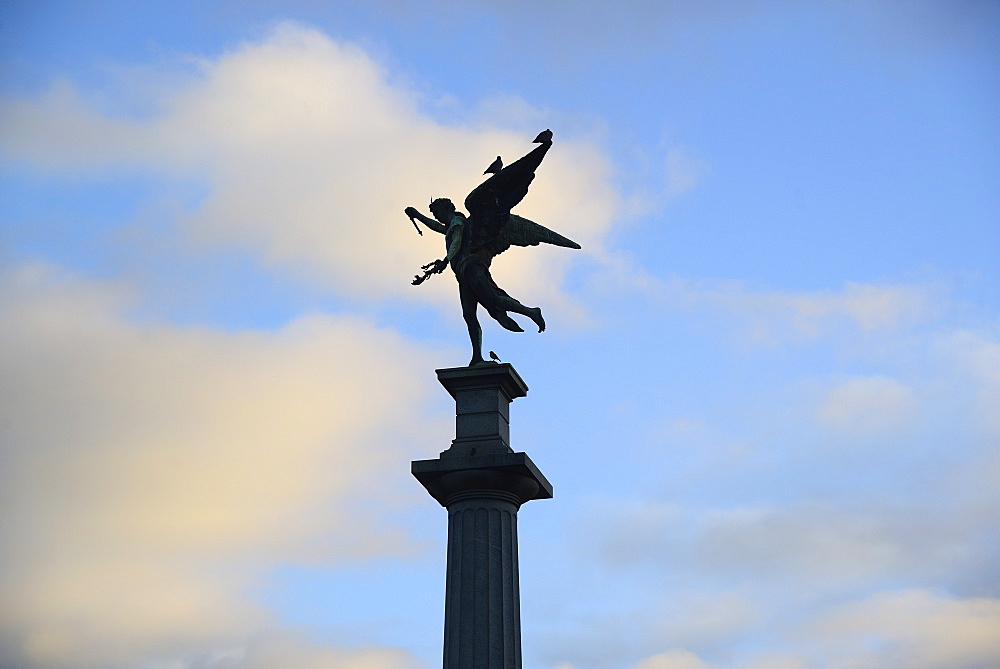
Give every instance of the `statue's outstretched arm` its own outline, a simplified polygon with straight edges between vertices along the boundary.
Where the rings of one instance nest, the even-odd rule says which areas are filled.
[[[439,233],[444,234],[447,232],[447,227],[435,219],[423,215],[415,207],[408,207],[403,211],[410,219],[411,221],[418,220],[432,230]]]

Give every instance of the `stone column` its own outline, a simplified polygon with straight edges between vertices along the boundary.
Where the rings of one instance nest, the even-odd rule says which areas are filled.
[[[517,511],[523,502],[552,497],[552,487],[525,453],[515,453],[509,444],[509,405],[512,400],[527,394],[527,387],[510,364],[487,364],[479,366],[436,370],[439,380],[456,400],[456,439],[437,459],[411,462],[411,471],[437,501],[449,511],[443,667],[447,669],[521,669],[519,582],[518,578]]]

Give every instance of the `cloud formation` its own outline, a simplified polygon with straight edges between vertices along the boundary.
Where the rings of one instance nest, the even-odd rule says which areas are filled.
[[[672,650],[644,659],[635,665],[635,669],[711,669],[709,665],[700,660],[695,654],[682,650]]]
[[[941,596],[926,590],[879,591],[870,597],[839,606],[808,623],[791,623],[791,650],[780,654],[750,654],[745,660],[734,663],[706,661],[703,656],[682,648],[676,648],[646,658],[634,665],[634,669],[801,669],[820,666],[835,669],[874,667],[881,669],[976,669],[993,665],[1000,652],[1000,600],[993,598],[971,598],[963,599]]]
[[[8,157],[59,173],[97,174],[110,169],[143,171],[205,183],[208,195],[177,222],[193,239],[210,246],[239,247],[252,251],[264,265],[352,299],[406,298],[446,303],[452,308],[454,290],[447,281],[433,281],[414,290],[408,283],[421,264],[444,255],[444,240],[433,232],[418,239],[401,210],[409,204],[425,210],[430,197],[451,197],[458,205],[481,180],[481,173],[499,152],[508,163],[530,150],[534,129],[523,134],[487,125],[444,126],[420,111],[420,98],[406,87],[391,82],[389,74],[358,47],[335,42],[316,30],[285,22],[264,42],[245,44],[215,59],[200,59],[185,84],[166,87],[147,86],[144,107],[156,110],[141,117],[103,112],[67,82],[58,83],[39,101],[5,101],[0,109],[0,144]],[[594,147],[559,136],[519,213],[579,241],[587,253],[600,253],[602,238],[614,215],[617,198],[608,183],[609,165]],[[567,302],[560,287],[572,254],[565,249],[512,249],[497,264],[497,277],[511,293],[531,303]]]
[[[750,289],[739,284],[698,287],[678,284],[673,292],[673,298],[683,304],[721,308],[745,320],[747,329],[754,341],[779,343],[792,338],[815,338],[827,336],[837,329],[846,326],[865,332],[895,329],[911,325],[930,314],[935,304],[933,292],[925,285],[886,285],[846,282],[842,289],[798,292]]]
[[[934,668],[991,666],[1000,656],[995,639],[997,466],[995,420],[996,338],[986,331],[956,330],[949,320],[929,317],[948,308],[913,288],[921,310],[882,322],[867,333],[861,320],[852,320],[841,296],[815,296],[832,311],[819,321],[828,324],[815,346],[831,347],[834,362],[806,381],[798,371],[779,396],[780,412],[771,396],[761,404],[746,396],[751,407],[767,406],[764,417],[752,409],[743,414],[727,403],[714,418],[669,418],[655,445],[638,460],[644,468],[664,471],[652,480],[655,492],[602,499],[579,518],[579,547],[595,556],[632,605],[608,615],[629,620],[632,637],[626,647],[637,667],[692,663],[709,668],[906,667]],[[610,644],[602,623],[593,623],[593,635],[553,650],[581,669],[612,664],[611,657],[595,661],[580,649]],[[781,311],[765,315],[779,331],[795,322]],[[753,650],[762,635],[776,639]],[[933,634],[921,632],[925,625],[940,625]],[[767,355],[785,361],[784,349]],[[848,374],[832,369],[871,370]]]
[[[867,435],[877,435],[891,431],[910,422],[917,408],[917,402],[911,389],[897,381],[883,376],[867,376],[845,380],[832,389],[818,412],[818,418],[822,424],[840,433],[851,432]]]
[[[845,604],[811,625],[807,633],[808,640],[833,659],[832,667],[876,666],[891,669],[946,669],[982,667],[991,666],[1000,656],[1000,599],[986,597],[962,599],[941,596],[925,590],[906,590],[878,593],[862,601]]]
[[[4,492],[0,585],[6,605],[0,615],[2,654],[21,666],[120,667],[181,649],[206,652],[243,641],[268,623],[269,614],[251,597],[251,590],[272,565],[411,552],[413,541],[381,516],[417,493],[399,485],[404,474],[389,463],[405,459],[398,446],[442,433],[423,418],[429,352],[360,319],[305,315],[276,332],[236,332],[132,322],[123,316],[129,295],[118,286],[66,277],[45,266],[21,266],[4,276],[0,316],[2,363],[0,388],[4,452],[0,484]],[[370,483],[376,475],[383,483],[377,498]]]
[[[246,646],[218,654],[205,665],[204,669],[272,669],[276,667],[287,667],[295,669],[416,669],[421,666],[414,658],[402,650],[391,648],[362,648],[346,650],[327,647],[310,641],[292,633],[267,633]]]

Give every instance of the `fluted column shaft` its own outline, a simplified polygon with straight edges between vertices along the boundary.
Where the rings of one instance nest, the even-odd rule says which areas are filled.
[[[520,612],[517,546],[517,511],[520,503],[515,496],[501,491],[480,490],[458,495],[459,499],[448,504],[449,517],[443,665],[445,669],[521,669]]]

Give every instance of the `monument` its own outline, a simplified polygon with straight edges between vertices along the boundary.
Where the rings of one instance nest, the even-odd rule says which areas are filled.
[[[542,242],[578,249],[580,245],[536,223],[510,212],[524,197],[539,165],[552,144],[552,132],[546,129],[534,141],[540,145],[505,168],[499,155],[484,174],[493,174],[464,200],[469,216],[460,213],[448,198],[430,201],[431,219],[410,206],[404,210],[410,219],[446,236],[446,257],[423,266],[424,273],[413,280],[415,286],[451,266],[457,280],[462,309],[472,346],[472,358],[468,366],[435,370],[439,381],[456,401],[456,437],[437,459],[411,462],[411,472],[435,500],[448,510],[448,533],[443,665],[445,669],[521,669],[521,656],[517,529],[517,512],[524,502],[552,497],[552,487],[527,455],[513,451],[510,444],[510,403],[527,394],[528,388],[511,364],[483,360],[482,330],[477,317],[479,304],[504,328],[517,332],[523,331],[509,312],[529,317],[542,333],[546,327],[540,308],[525,306],[498,287],[488,272],[493,259],[512,245],[533,246]]]

